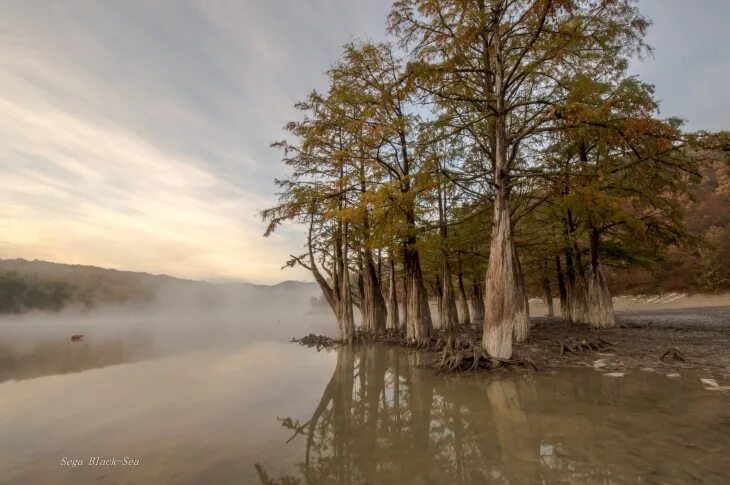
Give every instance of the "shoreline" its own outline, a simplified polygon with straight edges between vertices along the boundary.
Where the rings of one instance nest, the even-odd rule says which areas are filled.
[[[459,376],[476,375],[516,368],[521,371],[535,367],[538,371],[562,368],[592,368],[611,377],[622,377],[631,372],[653,373],[679,379],[685,374],[696,375],[700,379],[718,380],[715,390],[730,390],[730,306],[711,307],[675,309],[662,309],[617,315],[617,327],[609,329],[592,329],[586,326],[571,324],[558,317],[531,317],[530,322],[530,336],[526,341],[516,345],[513,359],[499,364],[483,353],[479,344],[481,333],[472,326],[460,328],[454,336],[455,345],[448,342],[448,336],[440,330],[427,346],[416,347],[407,344],[402,331],[391,331],[379,336],[357,332],[355,345],[392,345],[408,350],[418,350],[434,355],[434,362],[429,366],[439,373]],[[328,337],[310,335],[302,339],[293,339],[301,344],[320,348],[337,347],[340,343]]]

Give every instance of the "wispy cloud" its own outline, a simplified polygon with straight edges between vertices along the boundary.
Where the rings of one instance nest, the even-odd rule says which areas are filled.
[[[166,273],[195,278],[231,278],[264,281],[308,277],[303,273],[278,271],[289,253],[300,249],[303,236],[293,229],[264,240],[257,211],[274,203],[273,178],[285,170],[268,143],[283,137],[282,124],[296,115],[291,105],[314,87],[324,88],[324,73],[336,59],[342,44],[354,37],[381,38],[390,1],[333,0],[163,1],[43,1],[5,0],[0,17],[0,245],[0,257],[26,257]],[[692,126],[716,128],[726,122],[730,96],[721,84],[728,76],[728,32],[718,24],[730,14],[728,2],[706,0],[701,6],[677,0],[642,0],[642,4],[656,20],[650,39],[658,51],[655,59],[635,68],[657,87],[666,114],[691,118]]]
[[[284,173],[276,155],[267,146],[284,135],[280,127],[295,114],[291,105],[311,88],[324,84],[322,75],[336,57],[339,46],[355,34],[381,30],[387,7],[329,0],[306,2],[265,1],[251,2],[12,2],[5,4],[0,26],[0,193],[0,254],[159,272],[198,278],[223,278],[265,281],[307,277],[303,273],[278,271],[290,252],[299,250],[301,235],[291,230],[264,240],[257,211],[273,203],[273,178]]]

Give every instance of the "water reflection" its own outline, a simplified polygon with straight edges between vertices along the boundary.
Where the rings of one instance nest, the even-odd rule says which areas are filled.
[[[23,380],[42,376],[80,372],[86,370],[142,360],[153,355],[153,345],[148,335],[141,332],[123,337],[110,337],[94,340],[87,339],[73,342],[68,339],[57,339],[35,340],[21,344],[14,342],[0,341],[0,383],[7,380]]]
[[[730,472],[727,456],[730,431],[730,395],[705,391],[687,375],[678,381],[637,372],[617,380],[586,369],[524,376],[452,378],[434,376],[431,370],[420,367],[428,359],[421,354],[380,347],[345,348],[322,353],[296,345],[266,341],[246,345],[172,353],[110,366],[106,356],[129,357],[114,340],[90,339],[89,359],[80,359],[85,349],[70,344],[35,356],[46,355],[48,375],[21,380],[18,366],[11,380],[0,382],[0,483],[26,484],[141,483],[411,484],[530,483],[723,483]],[[61,466],[62,457],[85,459],[96,457],[131,457],[141,460],[138,467]],[[70,348],[89,370],[60,374]],[[109,351],[93,355],[109,341]]]
[[[593,371],[565,371],[558,375],[515,376],[504,378],[449,378],[436,376],[422,367],[424,355],[380,347],[339,348],[336,367],[319,403],[307,417],[283,419],[283,424],[293,432],[288,446],[303,446],[305,456],[296,473],[274,477],[267,472],[265,464],[255,464],[261,484],[440,483],[693,483],[723,483],[730,471],[726,458],[730,418],[727,398],[705,395],[693,388],[661,377],[636,374],[622,380],[605,377]]]

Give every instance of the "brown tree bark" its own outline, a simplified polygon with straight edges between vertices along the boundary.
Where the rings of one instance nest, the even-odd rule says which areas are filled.
[[[363,319],[362,325],[364,329],[374,333],[381,333],[386,329],[387,312],[382,290],[373,259],[372,252],[367,248],[363,251],[362,258],[362,284],[363,286],[361,308]]]
[[[348,265],[347,224],[344,224],[343,242],[340,259],[342,265],[340,283],[339,302],[337,317],[340,335],[342,340],[346,342],[352,342],[354,335],[354,322],[351,289]]]
[[[420,264],[420,257],[417,249],[411,245],[414,241],[406,246],[405,265],[406,277],[407,299],[406,303],[407,311],[407,321],[406,332],[408,341],[413,343],[420,344],[427,342],[431,335],[433,328],[428,301],[428,297],[424,282]]]
[[[444,251],[442,269],[443,281],[442,285],[443,289],[443,293],[441,305],[441,328],[452,331],[458,326],[458,317],[457,310],[453,288],[451,271],[450,268],[446,253]]]
[[[459,324],[464,325],[471,325],[471,317],[463,277],[463,267],[460,253],[457,255],[457,274],[458,294],[459,316]]]
[[[447,222],[445,210],[445,194],[442,190],[440,178],[437,187],[438,202],[439,222],[439,230],[443,246],[442,253],[442,292],[440,306],[440,322],[441,328],[451,332],[458,326],[458,317],[453,287],[451,271],[448,252],[446,248],[448,233]]]
[[[435,292],[437,300],[437,310],[438,314],[439,322],[443,322],[443,288],[441,283],[441,279],[438,273],[435,276]]]
[[[571,289],[570,296],[571,299],[570,303],[571,315],[570,322],[578,324],[586,324],[588,320],[588,287],[585,272],[579,250],[575,246],[572,251],[575,257],[575,283]]]
[[[389,268],[388,303],[386,328],[392,330],[399,328],[400,324],[399,315],[397,290],[396,279],[396,268],[392,250],[389,254]]]
[[[567,292],[566,285],[562,269],[560,256],[556,254],[555,258],[556,272],[556,277],[558,284],[559,295],[560,301],[560,305],[561,315],[564,320],[569,320],[569,312],[567,298]]]
[[[543,260],[542,265],[542,285],[544,296],[544,300],[547,306],[547,312],[549,317],[553,317],[554,315],[553,296],[549,277],[546,263]]]
[[[403,255],[404,259],[404,266],[402,286],[403,287],[402,306],[402,317],[401,328],[407,329],[408,323],[408,279],[406,275],[405,268],[405,258],[406,254],[404,245],[404,251]]]
[[[481,283],[478,278],[475,278],[472,283],[472,295],[470,300],[471,306],[471,316],[475,325],[483,324],[485,312],[484,299],[481,288]]]
[[[524,283],[519,272],[519,265],[513,239],[506,183],[503,182],[503,187],[496,193],[489,263],[485,283],[485,319],[482,345],[490,356],[500,359],[510,359],[513,351],[513,339],[526,337],[529,319]]]
[[[592,229],[590,241],[591,267],[589,273],[588,289],[587,290],[587,310],[586,319],[588,324],[593,328],[611,328],[615,326],[616,322],[612,299],[601,268],[599,249],[600,247],[600,232],[596,229]]]
[[[524,282],[513,239],[510,205],[510,181],[509,176],[510,166],[518,152],[519,147],[515,145],[510,146],[512,151],[508,153],[506,93],[502,37],[503,33],[500,22],[493,22],[491,34],[492,47],[485,51],[492,72],[486,75],[494,101],[494,114],[490,136],[493,145],[491,150],[492,166],[492,184],[494,188],[494,211],[489,261],[485,284],[485,318],[482,344],[488,354],[495,358],[504,359],[512,358],[513,340],[520,342],[527,338],[529,331],[529,313]],[[503,8],[501,4],[492,6],[491,14],[495,14],[497,10]],[[488,16],[486,3],[481,3],[480,7]]]

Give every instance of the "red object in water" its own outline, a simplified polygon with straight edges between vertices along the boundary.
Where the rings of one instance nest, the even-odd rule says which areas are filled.
[[[75,334],[77,335],[72,335],[71,340],[72,342],[76,342],[84,340],[83,339],[83,335],[81,334]]]

